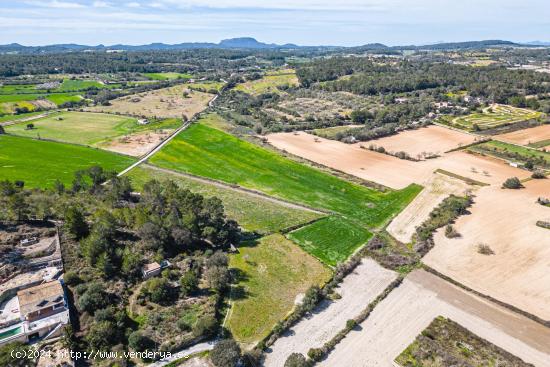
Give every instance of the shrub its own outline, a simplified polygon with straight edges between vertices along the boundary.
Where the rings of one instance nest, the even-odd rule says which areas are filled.
[[[209,336],[213,335],[216,331],[217,325],[217,320],[212,316],[205,316],[199,319],[198,319],[196,323],[194,324],[192,332],[195,337],[204,336]]]
[[[82,283],[82,279],[73,271],[69,271],[64,274],[63,279],[64,283],[70,286],[74,286],[78,285]]]
[[[321,348],[310,348],[307,354],[308,354],[308,357],[315,361],[319,361],[323,358],[324,354]]]
[[[141,352],[150,349],[154,347],[154,342],[149,337],[145,336],[142,332],[138,331],[135,331],[130,334],[128,339],[128,343],[129,347],[136,351]]]
[[[538,171],[534,171],[531,176],[534,179],[542,179],[546,178],[546,177],[543,171],[537,170]]]
[[[213,364],[218,367],[232,367],[236,366],[239,360],[240,356],[240,348],[234,340],[230,339],[225,339],[218,342],[210,353],[210,358]]]
[[[298,353],[293,353],[288,356],[288,357],[285,362],[284,367],[308,367],[308,363],[306,359],[302,354]]]
[[[357,322],[353,319],[349,319],[348,321],[347,319],[346,325],[346,329],[350,330],[354,329],[357,325]]]
[[[513,178],[508,178],[503,184],[503,188],[512,189],[518,189],[523,187],[523,186],[520,181],[517,177],[511,177]]]
[[[445,236],[448,238],[454,238],[459,236],[458,232],[457,232],[451,224],[450,224],[445,227]]]
[[[479,244],[478,247],[478,253],[485,255],[491,255],[495,254],[493,250],[486,244]]]

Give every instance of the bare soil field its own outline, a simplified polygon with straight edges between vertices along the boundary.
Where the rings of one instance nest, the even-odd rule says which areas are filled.
[[[474,188],[461,180],[437,173],[434,173],[430,179],[424,183],[424,189],[390,224],[387,228],[387,231],[398,240],[404,243],[409,243],[411,240],[416,228],[424,222],[435,207],[441,203],[445,198],[452,194],[459,195],[463,195],[467,190],[471,190]]]
[[[188,89],[188,85],[177,85],[177,86],[136,94],[122,97],[112,100],[110,106],[99,106],[88,108],[87,110],[99,112],[117,113],[136,116],[141,116],[163,118],[180,118],[184,115],[190,118],[195,114],[204,110],[208,105],[209,101],[214,95]],[[184,98],[184,92],[188,92],[188,96]]]
[[[521,179],[529,177],[529,172],[506,165],[503,161],[493,158],[476,155],[460,151],[443,154],[440,158],[417,162],[406,160],[360,148],[358,144],[347,144],[332,140],[325,139],[301,132],[299,133],[280,133],[268,135],[268,141],[277,148],[284,150],[292,154],[346,173],[396,189],[401,189],[412,183],[423,184],[430,179],[435,169],[442,169],[458,175],[490,184],[500,185],[507,178],[515,176]]]
[[[394,367],[393,360],[439,315],[453,320],[473,333],[520,358],[524,361],[539,367],[550,366],[550,329],[522,316],[468,293],[436,276],[421,270],[416,270],[405,279],[402,285],[390,293],[388,297],[376,306],[370,317],[347,335],[344,339],[329,355],[327,359],[318,364],[322,366],[365,366]]]
[[[524,183],[525,188],[518,190],[506,190],[494,187],[484,187],[478,191],[470,215],[460,217],[454,226],[461,237],[452,239],[446,238],[441,230],[434,237],[436,245],[424,258],[425,263],[436,270],[477,291],[536,315],[545,320],[550,320],[550,231],[536,226],[536,220],[550,221],[550,208],[535,203],[538,197],[548,196],[550,192],[550,180],[532,180]],[[486,244],[495,254],[485,255],[478,252],[479,244]]]
[[[363,145],[374,144],[379,147],[384,147],[386,151],[393,152],[405,151],[414,158],[424,153],[440,154],[455,148],[473,143],[477,139],[474,135],[445,128],[440,126],[432,125],[432,126],[421,128],[414,130],[408,130],[395,135],[390,136],[363,143],[356,143]]]
[[[99,146],[103,149],[127,155],[139,157],[147,153],[169,136],[173,130],[162,130],[160,131],[146,131],[128,135],[103,143]]]
[[[396,273],[383,268],[371,259],[365,259],[352,273],[347,276],[335,291],[342,297],[335,301],[323,301],[313,312],[309,317],[305,318],[280,337],[271,347],[266,355],[265,366],[279,367],[284,365],[286,359],[292,352],[298,352],[306,355],[308,350],[313,347],[320,347],[337,333],[344,328],[347,320],[355,317],[391,283],[396,277]]]
[[[495,136],[494,138],[505,142],[523,145],[535,144],[541,142],[548,141],[548,145],[550,145],[550,124],[546,124],[532,128],[525,129],[512,132]]]

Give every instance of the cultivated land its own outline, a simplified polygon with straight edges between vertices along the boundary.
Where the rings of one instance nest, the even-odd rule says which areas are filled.
[[[486,154],[513,162],[523,164],[527,162],[532,161],[537,167],[550,168],[550,152],[545,152],[527,148],[498,141],[490,141],[485,143],[480,144],[469,147],[468,150],[474,152],[482,154]]]
[[[245,242],[239,246],[238,253],[230,256],[230,268],[234,269],[238,282],[233,287],[231,292],[233,304],[227,324],[235,339],[242,343],[254,343],[267,335],[276,322],[280,320],[293,308],[296,298],[307,290],[312,284],[320,286],[330,278],[331,271],[291,242],[278,233],[258,240]]]
[[[391,217],[400,211],[414,198],[421,188],[413,184],[403,190],[384,193],[348,182],[309,166],[301,164],[258,146],[239,139],[222,131],[199,124],[194,124],[180,134],[149,160],[152,164],[226,182],[261,191],[270,195],[316,208],[338,212],[369,227],[383,226]]]
[[[142,188],[143,184],[149,180],[156,179],[160,181],[167,180],[172,180],[180,186],[208,197],[215,196],[222,200],[226,212],[229,217],[235,220],[247,231],[267,234],[314,220],[323,215],[314,212],[293,208],[267,200],[245,192],[226,187],[221,187],[182,175],[175,172],[171,173],[148,165],[142,165],[130,171],[127,175],[131,178],[134,185],[138,190]]]
[[[417,162],[410,161],[360,148],[359,145],[342,143],[337,141],[329,140],[304,133],[281,133],[268,135],[268,139],[271,144],[280,149],[312,161],[370,181],[376,182],[397,189],[405,187],[413,182],[421,184],[429,180],[435,170],[442,169],[464,177],[470,178],[481,182],[500,185],[507,178],[515,176],[522,178],[529,178],[529,172],[506,165],[500,160],[494,158],[471,154],[461,151],[444,154],[440,158]],[[426,140],[425,144],[429,147],[430,141]],[[401,134],[409,134],[408,131]]]
[[[421,270],[416,270],[409,275],[400,286],[393,291],[376,307],[367,320],[360,324],[359,328],[352,330],[336,347],[329,355],[327,359],[321,362],[319,366],[369,366],[392,367],[394,359],[410,344],[414,341],[415,337],[431,323],[434,318],[441,316],[451,319],[480,337],[529,363],[539,367],[550,366],[550,329],[533,321],[464,291],[434,275]]]
[[[51,187],[57,179],[67,185],[73,181],[75,171],[88,168],[94,165],[99,165],[108,170],[120,171],[134,162],[132,158],[86,147],[75,145],[44,141],[12,136],[0,135],[0,180],[8,179],[13,181],[18,180],[24,181],[26,187]]]
[[[476,188],[467,184],[461,180],[437,173],[434,173],[430,179],[424,183],[424,188],[422,191],[407,208],[397,215],[387,228],[387,231],[398,240],[404,243],[409,243],[412,239],[415,229],[428,219],[431,212],[436,207],[447,197],[452,194],[461,196],[468,190]]]
[[[332,266],[344,261],[358,248],[366,243],[372,237],[372,233],[365,229],[339,216],[332,216],[320,220],[314,223],[291,232],[288,234],[288,238],[300,245],[305,250],[325,263]]]
[[[298,84],[298,80],[293,70],[285,70],[275,73],[266,75],[260,79],[245,82],[236,86],[235,90],[241,91],[249,94],[256,95],[264,93],[279,93],[279,89],[276,87],[283,86],[295,86]]]
[[[416,158],[424,153],[441,154],[455,148],[473,143],[476,139],[475,136],[457,131],[438,126],[432,125],[432,126],[421,128],[374,140],[358,144],[365,146],[373,144],[379,147],[384,147],[387,152],[396,152],[405,151],[411,156]]]
[[[362,125],[346,125],[342,126],[339,126],[326,128],[316,129],[312,131],[313,134],[327,139],[335,139],[338,133],[344,132],[352,128],[354,128],[364,126]]]
[[[522,108],[518,108],[506,105],[495,104],[483,110],[483,113],[476,113],[452,119],[450,123],[452,126],[472,131],[479,130],[488,130],[524,121],[539,119],[542,113],[531,110]]]
[[[547,270],[550,259],[550,238],[548,230],[535,225],[537,220],[550,221],[550,208],[535,203],[538,197],[547,197],[550,192],[550,180],[532,180],[524,183],[526,189],[516,190],[505,190],[495,187],[486,187],[479,189],[469,215],[461,216],[454,226],[462,237],[451,239],[445,237],[441,229],[435,236],[436,246],[424,258],[424,262],[436,270],[477,291],[536,315],[545,320],[550,320],[550,274]],[[478,253],[478,244],[486,244],[494,251],[495,255],[485,255]]]
[[[187,73],[166,72],[164,73],[143,73],[144,76],[152,80],[165,80],[184,79],[188,79],[192,78],[192,75]]]
[[[401,366],[409,367],[429,365],[435,367],[442,367],[459,364],[478,366],[526,367],[534,366],[526,363],[502,349],[480,338],[453,321],[442,317],[437,317],[416,339],[395,361]]]
[[[493,137],[494,139],[510,143],[529,146],[537,148],[542,148],[550,146],[550,124],[545,124],[547,125],[543,125],[531,128],[516,131],[504,134],[498,135]]]
[[[189,118],[205,109],[212,98],[212,94],[189,90],[188,85],[183,84],[172,87],[160,89],[122,97],[110,101],[111,106],[99,106],[88,108],[89,111],[102,112],[117,113],[136,116],[141,116],[161,118],[182,118],[184,115]],[[188,97],[184,97],[184,92],[188,93]]]
[[[314,310],[310,316],[303,319],[286,332],[269,348],[265,361],[265,367],[276,367],[283,366],[285,361],[289,354],[296,352],[306,355],[309,349],[320,347],[346,326],[346,321],[359,315],[366,307],[373,300],[396,278],[396,273],[383,268],[371,259],[363,259],[362,263],[350,274],[345,277],[343,281],[334,291],[342,297],[334,301],[325,300]]]
[[[15,135],[36,138],[41,138],[78,144],[87,145],[95,145],[104,140],[125,134],[138,126],[136,118],[106,114],[77,112],[63,112],[50,115],[46,117],[32,121],[34,129],[27,129],[27,123],[14,124],[6,128],[7,132]]]

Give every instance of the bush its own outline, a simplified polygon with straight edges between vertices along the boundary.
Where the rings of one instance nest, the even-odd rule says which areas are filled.
[[[512,189],[519,189],[523,187],[520,180],[516,177],[511,177],[513,178],[509,178],[502,184],[503,188]]]
[[[533,172],[531,176],[534,179],[542,179],[546,178],[546,177],[543,171],[536,170],[538,171]]]
[[[306,359],[302,354],[298,353],[293,353],[288,356],[288,357],[285,362],[284,367],[308,367],[308,363]]]
[[[458,232],[457,232],[451,224],[450,224],[445,227],[445,236],[448,238],[455,238],[459,236]]]
[[[138,352],[142,352],[146,350],[150,349],[154,347],[154,342],[149,337],[145,336],[142,332],[138,331],[136,331],[131,333],[128,339],[128,343],[129,347]]]
[[[211,336],[215,334],[217,327],[217,320],[212,316],[206,316],[197,320],[193,328],[192,332],[195,337],[204,336]]]
[[[493,250],[486,244],[479,244],[478,247],[478,253],[485,255],[491,255],[495,254]]]
[[[70,286],[74,286],[78,285],[82,283],[82,279],[74,272],[73,271],[69,271],[64,274],[63,279],[64,283]]]
[[[324,356],[322,349],[318,348],[311,348],[310,350],[309,348],[308,354],[307,352],[309,358],[315,361],[320,361]]]
[[[232,367],[236,366],[239,360],[240,356],[240,348],[234,340],[230,339],[225,339],[218,342],[210,353],[210,358],[213,364],[218,367]]]

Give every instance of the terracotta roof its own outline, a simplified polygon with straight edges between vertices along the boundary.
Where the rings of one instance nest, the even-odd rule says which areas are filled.
[[[44,308],[49,307],[62,301],[64,297],[64,292],[61,283],[58,281],[51,281],[53,282],[44,283],[37,286],[18,291],[17,294],[19,301],[20,311],[23,316],[28,314]]]

